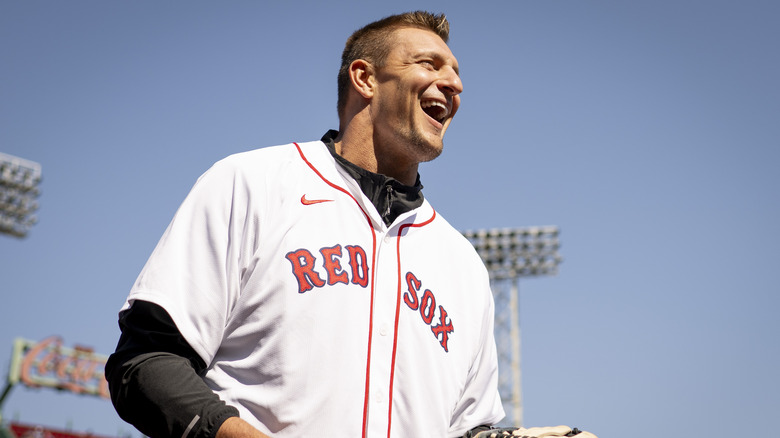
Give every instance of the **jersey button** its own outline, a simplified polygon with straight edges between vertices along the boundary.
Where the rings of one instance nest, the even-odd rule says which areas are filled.
[[[379,330],[379,334],[382,336],[387,336],[388,332],[389,334],[389,329],[387,325],[385,324],[381,326]]]

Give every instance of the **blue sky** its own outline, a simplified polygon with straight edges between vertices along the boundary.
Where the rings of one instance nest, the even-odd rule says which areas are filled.
[[[0,151],[39,162],[44,170],[38,223],[24,240],[0,236],[0,373],[7,373],[13,338],[64,337],[66,345],[85,344],[110,354],[119,335],[115,315],[142,266],[190,186],[213,162],[229,154],[274,144],[317,139],[335,124],[335,77],[343,42],[351,31],[370,21],[395,12],[418,9],[446,12],[452,24],[451,47],[459,61],[465,90],[459,112],[445,140],[445,154],[420,168],[426,198],[458,229],[559,225],[564,259],[559,275],[520,282],[525,414],[526,425],[570,424],[595,432],[600,438],[698,434],[729,438],[773,423],[780,408],[778,286],[780,190],[780,7],[774,1],[664,0],[649,2],[578,0],[372,3],[364,2],[190,2],[10,1],[0,1]],[[109,435],[138,434],[118,418],[107,401],[40,389],[14,388],[3,410],[5,418]]]

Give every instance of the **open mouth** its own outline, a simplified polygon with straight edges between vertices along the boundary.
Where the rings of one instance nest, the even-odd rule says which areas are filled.
[[[441,123],[446,119],[449,114],[449,110],[447,106],[443,103],[438,101],[432,100],[426,100],[421,103],[422,109],[428,116],[440,123]]]

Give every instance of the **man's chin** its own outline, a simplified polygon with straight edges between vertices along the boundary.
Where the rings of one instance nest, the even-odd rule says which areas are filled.
[[[425,139],[419,138],[414,143],[415,153],[417,154],[419,162],[426,162],[431,161],[441,155],[443,148],[443,142],[441,138],[436,137],[431,139]]]

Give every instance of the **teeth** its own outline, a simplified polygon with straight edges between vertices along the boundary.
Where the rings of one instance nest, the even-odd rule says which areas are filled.
[[[431,100],[421,102],[422,109],[426,109],[435,107],[440,109],[439,116],[434,118],[440,121],[449,115],[449,110],[446,105],[438,101]]]
[[[447,106],[442,103],[438,101],[425,101],[423,102],[422,103],[422,107],[425,108],[433,107],[434,106],[439,107],[447,111]]]

